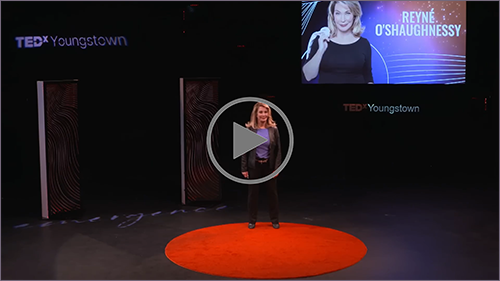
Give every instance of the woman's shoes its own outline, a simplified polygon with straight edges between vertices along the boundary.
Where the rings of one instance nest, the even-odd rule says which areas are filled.
[[[278,229],[280,228],[280,224],[278,223],[273,223],[272,225],[274,229]],[[249,223],[248,228],[250,229],[254,229],[255,227],[255,223]]]

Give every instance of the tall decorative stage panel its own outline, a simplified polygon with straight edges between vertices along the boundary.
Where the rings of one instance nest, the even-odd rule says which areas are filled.
[[[197,203],[213,203],[221,201],[221,181],[219,172],[210,160],[206,144],[207,132],[210,122],[219,109],[219,99],[218,95],[219,83],[219,79],[215,78],[180,78],[180,109],[181,131],[181,184],[182,204]],[[213,130],[212,139],[212,144],[214,155],[218,159],[218,139],[219,133],[217,124]]]
[[[81,210],[80,176],[79,163],[78,88],[78,80],[66,80],[62,81],[37,81],[39,132],[39,145],[42,210],[42,219],[55,219],[74,214]]]

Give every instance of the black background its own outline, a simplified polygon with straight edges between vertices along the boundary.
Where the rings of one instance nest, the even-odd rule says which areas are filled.
[[[17,211],[40,203],[36,80],[79,79],[80,152],[81,186],[84,199],[129,198],[153,198],[174,202],[180,202],[179,77],[221,77],[220,100],[222,105],[238,97],[255,96],[268,98],[285,112],[294,129],[295,144],[291,160],[279,179],[302,182],[315,178],[340,181],[372,181],[431,182],[481,178],[498,182],[498,2],[467,2],[467,85],[302,85],[300,77],[300,2],[201,2],[193,4],[188,2],[2,2],[2,200]],[[51,48],[17,49],[14,37],[37,35],[80,36],[98,35],[127,37],[128,47]],[[377,114],[344,112],[343,103],[364,103],[418,105],[422,111],[417,114]],[[244,104],[225,113],[222,120],[243,123],[249,119],[251,104]],[[285,123],[275,112],[286,152],[288,140]],[[226,160],[222,166],[237,175],[239,161]],[[222,134],[223,143],[230,144],[231,131]],[[224,180],[224,188],[235,188],[236,184]]]

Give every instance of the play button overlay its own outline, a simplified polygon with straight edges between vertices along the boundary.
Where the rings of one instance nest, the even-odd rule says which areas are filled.
[[[267,139],[238,124],[233,122],[233,160],[241,156],[247,152],[253,149],[266,142]]]
[[[212,119],[208,127],[206,143],[209,157],[216,169],[227,178],[235,182],[247,185],[250,184],[259,184],[267,181],[271,179],[281,172],[289,162],[293,151],[294,139],[292,127],[287,117],[281,109],[272,103],[264,99],[255,97],[246,97],[233,100],[219,109]],[[230,107],[243,102],[260,102],[268,105],[281,116],[287,128],[289,135],[289,144],[285,159],[284,158],[278,169],[265,177],[257,179],[249,179],[239,178],[230,174],[222,168],[216,159],[212,149],[212,133],[217,120],[222,114],[226,110]],[[240,125],[233,122],[233,160],[267,141],[267,140],[248,129]]]

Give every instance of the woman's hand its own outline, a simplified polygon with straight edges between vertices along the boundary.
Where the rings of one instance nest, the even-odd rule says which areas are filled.
[[[324,53],[328,47],[328,38],[330,35],[330,31],[328,28],[324,27],[319,32],[318,47],[318,51],[322,52]]]
[[[324,53],[328,47],[328,36],[325,35],[325,33],[320,33],[318,40],[318,52]]]
[[[242,172],[242,173],[244,177],[244,178],[248,178],[248,171],[246,172]]]

